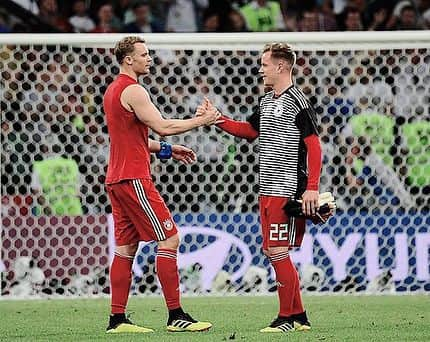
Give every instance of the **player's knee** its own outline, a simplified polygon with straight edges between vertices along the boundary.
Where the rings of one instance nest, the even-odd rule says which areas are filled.
[[[158,247],[161,248],[174,249],[174,250],[178,249],[180,241],[179,234],[176,234],[163,241],[159,241],[158,243]]]
[[[288,252],[289,248],[287,247],[269,247],[268,249],[263,251],[266,256],[269,257],[270,257],[279,253],[286,252]]]
[[[138,244],[132,244],[128,245],[116,246],[115,251],[118,254],[127,257],[134,257],[136,253],[138,246]]]

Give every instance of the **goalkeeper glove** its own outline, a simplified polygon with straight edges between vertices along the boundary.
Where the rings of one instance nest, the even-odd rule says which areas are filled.
[[[289,216],[306,218],[311,219],[314,224],[324,223],[333,215],[336,208],[336,204],[335,200],[333,196],[330,192],[326,192],[319,195],[318,202],[318,207],[315,215],[309,216],[303,213],[302,206],[302,200],[289,200],[284,207],[285,212]]]

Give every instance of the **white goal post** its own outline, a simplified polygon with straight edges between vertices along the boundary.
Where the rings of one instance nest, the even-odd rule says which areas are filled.
[[[421,31],[380,31],[358,32],[274,32],[266,33],[257,32],[247,33],[177,33],[171,34],[161,33],[141,34],[152,49],[170,49],[216,50],[223,46],[237,50],[254,50],[259,51],[267,42],[287,42],[299,50],[315,51],[320,50],[336,50],[341,49],[350,50],[396,48],[418,48],[429,47],[429,30]],[[24,45],[28,44],[35,45],[53,45],[64,44],[83,47],[98,47],[111,48],[121,38],[133,34],[17,34],[5,34],[0,36],[0,44]]]

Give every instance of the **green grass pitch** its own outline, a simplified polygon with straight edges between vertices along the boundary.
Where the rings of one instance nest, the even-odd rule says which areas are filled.
[[[275,296],[200,297],[186,298],[182,300],[184,309],[197,318],[210,321],[215,325],[210,331],[199,333],[169,333],[165,331],[166,312],[162,298],[131,297],[129,304],[129,311],[134,322],[153,328],[157,332],[150,334],[132,334],[110,335],[105,334],[109,309],[109,299],[30,300],[20,301],[0,300],[0,341],[92,341],[96,340],[123,341],[227,341],[231,340],[246,341],[277,341],[286,339],[295,341],[430,341],[430,296],[422,295],[408,296],[308,296],[304,299],[312,325],[313,330],[309,332],[293,332],[286,334],[264,334],[257,332],[274,318],[277,312],[277,300]]]

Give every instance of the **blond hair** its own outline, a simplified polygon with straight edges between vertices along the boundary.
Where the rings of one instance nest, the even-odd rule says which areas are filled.
[[[119,64],[122,64],[125,57],[133,52],[134,52],[134,44],[139,43],[145,43],[145,41],[143,38],[136,36],[127,36],[120,40],[116,45],[114,49],[114,53]]]
[[[289,45],[285,43],[269,43],[271,44],[266,44],[263,50],[263,53],[270,51],[271,53],[271,57],[274,58],[278,58],[286,60],[291,66],[291,67],[295,64],[296,60],[296,55],[295,53]]]

